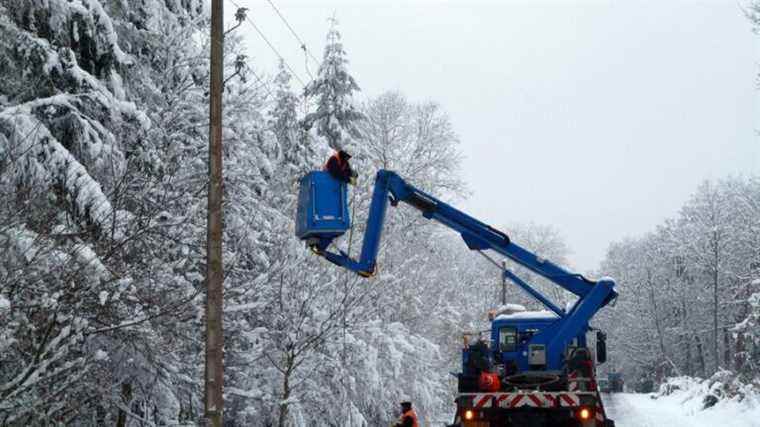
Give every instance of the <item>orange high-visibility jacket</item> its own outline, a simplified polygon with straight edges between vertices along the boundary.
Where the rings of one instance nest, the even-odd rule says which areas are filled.
[[[410,426],[409,421],[411,421],[411,427],[419,427],[417,416],[414,410],[410,409],[402,414],[399,421],[396,425],[399,427],[406,427]]]

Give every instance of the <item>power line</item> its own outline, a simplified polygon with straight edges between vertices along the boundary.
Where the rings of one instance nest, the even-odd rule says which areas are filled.
[[[317,66],[321,63],[319,61],[306,46],[305,42],[301,39],[293,28],[284,16],[277,7],[271,0],[267,0],[272,7],[287,27],[296,39],[300,44],[301,49],[314,61]]]
[[[304,88],[308,85],[298,76],[290,65],[279,52],[253,21],[247,14],[245,18],[254,29],[270,48],[275,54],[285,65],[293,76],[299,81]],[[233,5],[239,9],[242,8],[233,0],[229,0]]]
[[[293,77],[300,82],[304,89],[308,86],[294,70],[275,47],[246,13],[245,18],[275,54],[285,65]],[[302,39],[297,33],[277,7],[272,0],[267,0],[294,37],[300,44],[301,49],[314,61],[317,66],[321,65],[319,61],[306,46]],[[267,90],[267,97],[271,96],[271,88],[252,70],[250,70],[261,84]],[[358,90],[365,99],[368,105],[371,103],[371,99],[363,90]],[[313,81],[315,79],[308,68],[308,59],[306,57],[305,66],[306,71]],[[242,7],[233,0],[228,0],[239,9]],[[246,88],[251,87],[249,84]]]
[[[271,98],[271,85],[262,79],[254,69],[246,66],[247,71],[251,73],[255,77],[256,81],[252,80],[240,89],[238,90],[241,92],[246,91],[252,88],[255,83],[259,83],[259,86],[254,89],[257,90],[263,87],[266,91],[265,98]],[[223,43],[216,42],[218,45],[223,47]],[[233,29],[230,29],[225,32],[225,34],[230,31]],[[212,45],[215,40],[211,40]],[[226,88],[226,79],[224,85]]]

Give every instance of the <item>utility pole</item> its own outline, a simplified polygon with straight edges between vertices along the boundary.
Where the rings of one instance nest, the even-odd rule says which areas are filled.
[[[507,283],[506,276],[504,273],[505,270],[506,272],[507,264],[506,260],[502,260],[502,272],[501,276],[502,280],[501,299],[501,303],[502,305],[506,305],[506,293]]]
[[[224,377],[223,354],[224,343],[223,326],[223,283],[224,277],[222,253],[222,210],[223,188],[222,161],[222,102],[223,78],[223,0],[211,0],[210,92],[209,165],[207,236],[206,315],[205,391],[205,417],[207,426],[222,427],[223,415],[223,383]]]

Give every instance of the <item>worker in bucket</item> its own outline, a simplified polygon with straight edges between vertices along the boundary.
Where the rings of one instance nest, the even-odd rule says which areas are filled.
[[[329,158],[324,167],[324,170],[328,172],[336,179],[342,182],[348,183],[352,185],[356,185],[357,173],[350,167],[349,160],[352,156],[343,149],[339,150]]]
[[[419,427],[417,416],[412,408],[412,404],[409,399],[405,399],[401,401],[401,415],[398,422],[392,425],[392,427]]]

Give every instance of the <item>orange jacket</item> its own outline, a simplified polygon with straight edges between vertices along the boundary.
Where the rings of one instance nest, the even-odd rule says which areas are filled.
[[[347,160],[342,159],[340,155],[337,152],[329,158],[324,167],[324,170],[330,173],[335,179],[348,183],[353,175],[354,174]]]
[[[414,410],[410,409],[402,414],[396,426],[401,427],[419,427],[417,416]]]

